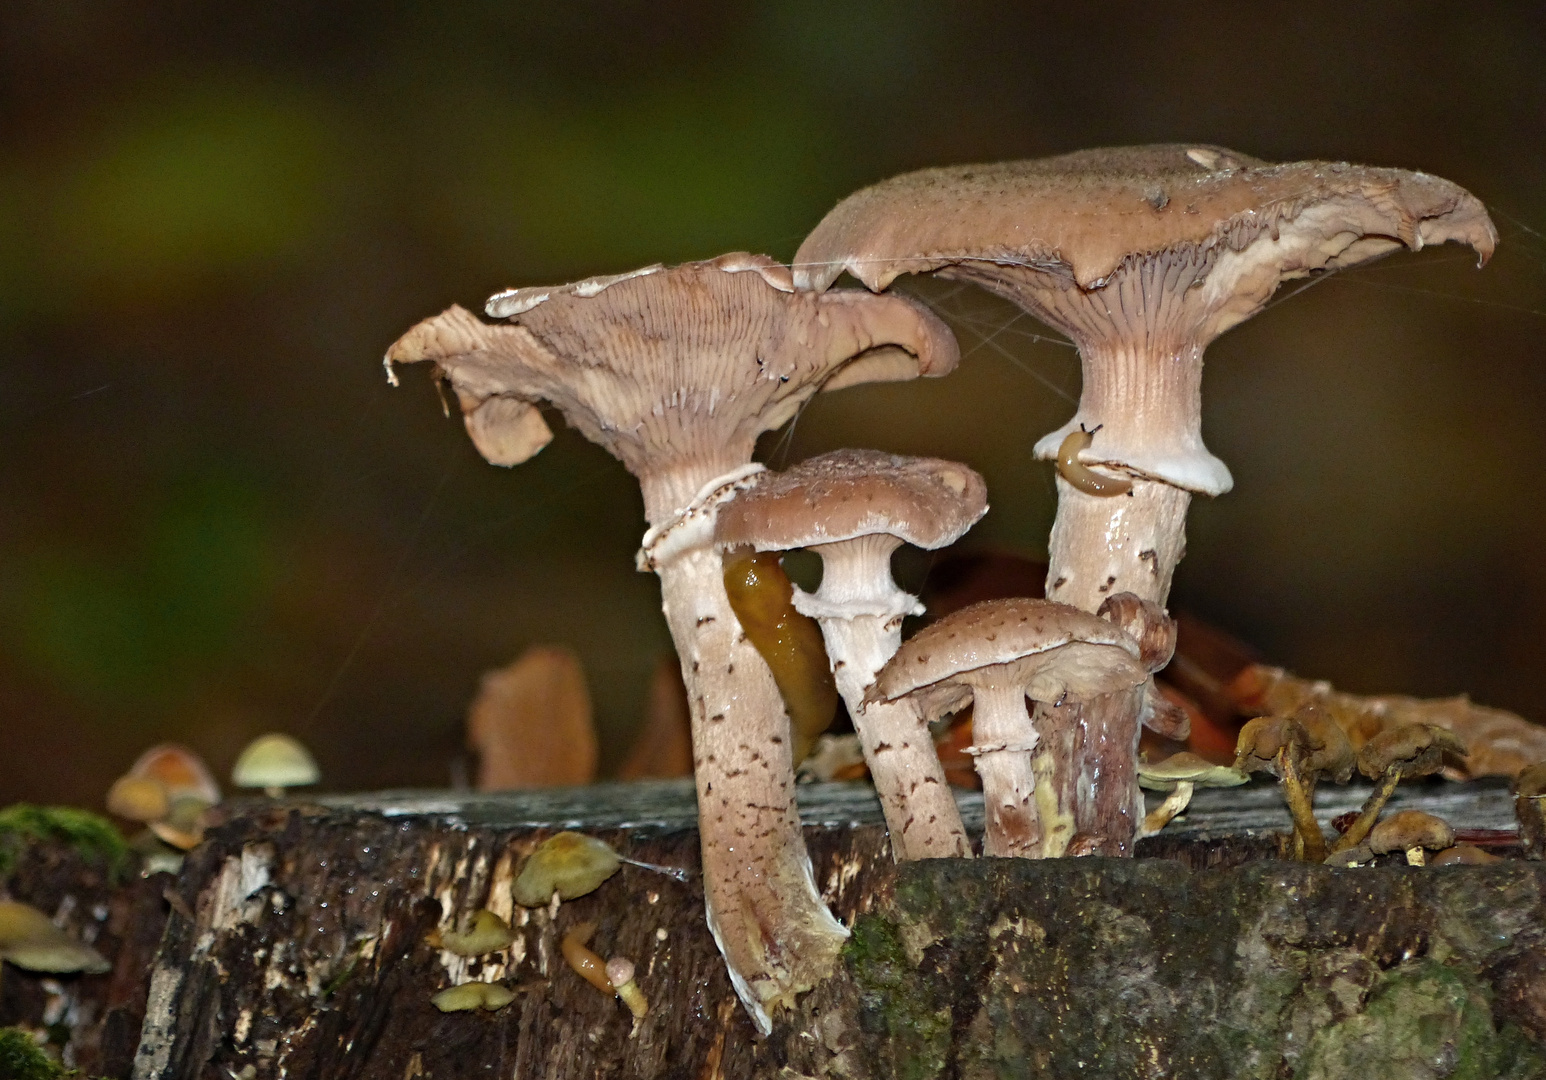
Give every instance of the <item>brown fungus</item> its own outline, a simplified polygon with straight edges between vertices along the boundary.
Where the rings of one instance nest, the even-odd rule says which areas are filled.
[[[800,829],[786,715],[775,682],[753,646],[741,636],[724,591],[720,556],[711,541],[718,506],[760,469],[750,463],[757,436],[786,422],[819,390],[947,373],[959,358],[949,330],[920,303],[840,289],[819,296],[795,291],[789,269],[765,257],[738,253],[707,261],[501,293],[486,305],[492,325],[457,307],[417,325],[388,350],[386,365],[428,360],[456,392],[470,438],[490,462],[513,466],[533,456],[551,436],[537,406],[549,402],[575,428],[618,458],[639,480],[648,523],[638,565],[656,571],[691,710],[707,918],[738,994],[762,1033],[772,1030],[770,1013],[831,973],[847,932],[822,903]]]
[[[1356,819],[1332,848],[1338,851],[1360,844],[1369,834],[1400,780],[1435,774],[1443,767],[1446,758],[1463,759],[1466,753],[1465,745],[1450,731],[1434,725],[1416,723],[1403,725],[1380,732],[1362,746],[1357,753],[1358,770],[1366,777],[1377,782]]]
[[[1453,830],[1447,823],[1432,815],[1416,810],[1403,810],[1376,825],[1369,833],[1368,846],[1376,855],[1403,850],[1409,865],[1420,866],[1425,864],[1425,850],[1438,850],[1450,847],[1455,841]]]

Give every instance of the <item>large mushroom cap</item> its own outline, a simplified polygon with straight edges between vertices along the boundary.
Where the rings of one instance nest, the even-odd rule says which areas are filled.
[[[874,289],[883,289],[900,274],[923,272],[966,260],[1018,265],[1067,277],[1084,289],[1099,288],[1126,262],[1165,252],[1241,251],[1264,239],[1281,248],[1285,231],[1317,233],[1318,242],[1299,256],[1305,263],[1284,267],[1283,276],[1352,265],[1400,246],[1415,248],[1455,240],[1472,245],[1485,261],[1495,246],[1496,234],[1481,203],[1457,185],[1420,172],[1314,161],[1275,165],[1222,147],[1191,144],[1161,144],[1087,150],[1044,159],[926,169],[888,179],[845,198],[810,234],[795,256],[793,280],[802,289],[825,290],[845,269]]]
[[[726,546],[748,544],[763,550],[779,550],[842,541],[875,534],[888,534],[922,548],[933,549],[955,542],[987,511],[986,486],[980,475],[965,465],[939,459],[899,456],[872,450],[844,449],[809,459],[785,471],[760,473],[751,487],[718,510],[715,539]]]
[[[389,349],[386,363],[432,360],[457,391],[469,433],[484,456],[498,465],[516,465],[541,449],[551,435],[535,408],[544,401],[557,407],[571,425],[618,457],[640,479],[679,472],[686,478],[668,493],[676,505],[652,506],[652,490],[645,491],[647,513],[653,523],[681,508],[702,483],[750,460],[755,437],[784,423],[819,389],[948,373],[959,357],[951,332],[926,307],[898,297],[877,298],[858,290],[836,290],[824,297],[793,293],[788,269],[762,256],[739,253],[701,262],[498,294],[488,304],[489,315],[508,321],[490,326],[458,306],[413,328]]]
[[[867,700],[891,700],[925,688],[945,689],[970,672],[1001,665],[1016,665],[1016,677],[1025,682],[1027,696],[1040,701],[1056,701],[1065,694],[1086,698],[1136,686],[1149,676],[1139,659],[1139,646],[1122,630],[1106,620],[1071,606],[1043,600],[1017,598],[985,601],[957,611],[925,627],[903,645],[878,676]]]

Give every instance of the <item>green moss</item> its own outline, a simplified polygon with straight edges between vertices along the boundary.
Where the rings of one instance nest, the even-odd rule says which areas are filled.
[[[132,853],[118,829],[107,819],[85,810],[59,806],[48,807],[19,803],[0,810],[0,879],[8,875],[20,857],[31,846],[41,844],[58,844],[67,846],[87,862],[102,867],[111,881],[118,882],[128,877],[133,861]]]
[[[1435,961],[1427,960],[1390,970],[1374,987],[1363,1012],[1322,1030],[1314,1038],[1297,1074],[1298,1080],[1419,1080],[1442,1077],[1452,1080],[1492,1080],[1499,1076],[1500,1057],[1507,1048],[1511,1057],[1518,1047],[1506,1047],[1494,1028],[1486,993],[1470,978]]]
[[[879,1037],[892,1066],[883,1073],[904,1080],[919,1080],[940,1075],[946,1064],[950,1044],[951,1016],[949,1007],[938,1002],[932,984],[909,962],[898,926],[878,916],[865,916],[857,920],[843,954],[860,996],[859,1021],[862,1031]]]
[[[0,1028],[0,1080],[56,1080],[70,1075],[59,1064],[51,1060],[37,1045],[28,1033],[17,1028]]]

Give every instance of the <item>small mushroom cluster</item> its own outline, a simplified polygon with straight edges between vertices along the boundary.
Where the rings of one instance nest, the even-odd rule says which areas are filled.
[[[1203,447],[1200,430],[1202,352],[1213,338],[1262,309],[1282,281],[1359,264],[1390,251],[1458,240],[1487,258],[1497,237],[1481,203],[1458,186],[1426,174],[1319,162],[1274,165],[1217,147],[1182,144],[1090,151],[1039,161],[926,170],[883,182],[843,200],[803,243],[791,267],[749,253],[495,294],[481,320],[458,306],[417,325],[390,347],[385,365],[427,361],[455,393],[469,437],[489,462],[510,467],[533,457],[551,437],[542,404],[618,458],[639,479],[647,524],[637,564],[657,574],[690,705],[707,916],[740,997],[764,1033],[774,1011],[829,974],[847,932],[821,902],[801,835],[793,781],[796,757],[825,726],[837,695],[849,705],[899,859],[971,854],[926,722],[972,701],[975,763],[988,799],[987,855],[1129,854],[1143,823],[1137,748],[1139,724],[1180,730],[1150,677],[1169,660],[1175,631],[1163,612],[1192,494],[1228,491],[1229,470]],[[1080,348],[1085,382],[1076,415],[1037,444],[1037,456],[1058,460],[1058,503],[1045,601],[1003,603],[958,611],[902,645],[901,620],[919,608],[889,577],[888,557],[901,542],[934,548],[957,540],[987,508],[981,478],[963,464],[845,449],[773,475],[752,460],[756,436],[784,424],[818,391],[949,373],[960,357],[951,331],[924,306],[885,290],[908,272],[982,284],[1069,335]],[[813,549],[823,558],[822,586],[809,595],[780,581],[773,552]],[[1303,786],[1301,751],[1269,757]],[[845,270],[867,288],[831,288]]]

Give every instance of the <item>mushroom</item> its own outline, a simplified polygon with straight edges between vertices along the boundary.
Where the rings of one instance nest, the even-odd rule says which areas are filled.
[[[1511,786],[1515,797],[1515,812],[1526,853],[1529,858],[1536,860],[1546,859],[1546,762],[1541,762],[1520,771]]]
[[[1403,810],[1376,825],[1368,836],[1368,848],[1376,854],[1385,854],[1394,851],[1404,851],[1409,865],[1422,867],[1425,863],[1425,850],[1438,850],[1452,846],[1455,840],[1452,828],[1441,819],[1418,810]]]
[[[1313,796],[1316,780],[1323,775],[1343,784],[1350,778],[1355,758],[1347,737],[1329,716],[1312,707],[1291,716],[1259,717],[1247,723],[1239,734],[1234,768],[1245,773],[1266,770],[1279,777],[1294,824],[1295,855],[1312,862],[1324,862],[1328,853],[1323,833],[1313,814]]]
[[[1368,740],[1357,752],[1358,771],[1377,783],[1358,816],[1331,849],[1337,851],[1357,845],[1368,835],[1400,780],[1435,774],[1443,767],[1446,755],[1464,760],[1467,747],[1451,732],[1435,725],[1415,723],[1384,730]]]
[[[1140,687],[1149,673],[1140,665],[1138,644],[1112,623],[1068,605],[1043,600],[1011,599],[987,601],[960,609],[927,626],[903,645],[881,671],[865,698],[866,704],[912,697],[930,721],[972,703],[975,765],[983,782],[986,819],[984,855],[1038,857],[1063,854],[1073,834],[1073,809],[1059,800],[1059,784],[1038,784],[1032,761],[1039,737],[1026,706],[1026,698],[1043,703],[1085,699]]]
[[[281,733],[269,733],[254,739],[239,755],[232,772],[232,781],[236,786],[246,788],[262,788],[269,798],[281,798],[286,788],[313,785],[320,779],[319,770],[309,751],[296,739]]]
[[[725,596],[721,559],[711,543],[715,509],[761,467],[750,464],[756,436],[789,420],[818,389],[947,373],[959,357],[946,326],[918,303],[853,290],[796,294],[788,269],[762,256],[732,254],[716,259],[551,287],[518,289],[492,297],[486,310],[500,324],[487,325],[457,306],[416,326],[390,348],[385,363],[433,361],[457,393],[469,435],[488,461],[510,466],[528,459],[551,437],[536,404],[549,401],[577,430],[615,455],[638,478],[649,522],[638,564],[656,571],[690,702],[708,919],[741,999],[763,1033],[772,1030],[769,1013],[829,974],[847,932],[821,902],[800,830],[786,716],[773,677],[741,633]]]
[[[804,547],[822,556],[822,579],[815,594],[795,590],[793,607],[817,621],[836,685],[846,703],[885,814],[896,860],[969,855],[971,847],[925,720],[912,700],[865,702],[876,674],[900,646],[903,617],[923,612],[917,598],[901,591],[892,580],[890,558],[903,541],[930,550],[953,544],[988,510],[982,477],[966,466],[938,459],[902,457],[869,450],[842,450],[812,458],[780,473],[765,473],[719,510],[715,540],[727,549],[747,545],[762,552]]]
[[[1415,249],[1452,240],[1471,245],[1485,262],[1497,235],[1480,201],[1454,184],[1422,173],[1320,162],[1273,165],[1220,147],[1174,144],[1083,151],[1043,160],[929,169],[893,178],[849,196],[828,214],[798,249],[794,269],[795,287],[820,292],[846,270],[877,291],[902,274],[924,272],[975,283],[1004,296],[1074,340],[1080,351],[1084,379],[1079,407],[1070,421],[1035,444],[1037,456],[1083,466],[1078,482],[1057,474],[1058,509],[1049,544],[1046,597],[1094,611],[1106,596],[1126,591],[1163,606],[1183,547],[1186,511],[1193,493],[1220,495],[1233,485],[1227,467],[1204,448],[1200,432],[1202,357],[1208,342],[1262,309],[1281,282],[1358,264],[1401,247]],[[1094,486],[1085,473],[1115,481]]]
[[[648,1012],[648,1001],[635,979],[636,972],[635,963],[624,957],[613,957],[607,960],[605,968],[608,979],[616,994],[627,1006],[636,1020],[642,1019]]]
[[[459,956],[468,957],[478,956],[506,949],[513,943],[516,935],[507,922],[495,913],[487,909],[480,909],[474,914],[470,928],[465,932],[432,930],[428,938],[432,945]]]
[[[74,973],[98,974],[110,971],[112,966],[95,950],[61,930],[41,911],[29,905],[12,901],[0,901],[0,959],[28,971],[57,974]]]
[[[202,838],[204,811],[221,801],[220,789],[201,758],[191,749],[175,743],[165,743],[153,747],[143,753],[109,791],[107,803],[109,811],[128,820],[143,822],[163,843],[184,851],[194,848]]]
[[[1155,835],[1186,808],[1196,787],[1232,787],[1247,783],[1249,776],[1230,766],[1217,765],[1187,751],[1182,751],[1154,764],[1140,761],[1137,772],[1139,784],[1145,789],[1170,792],[1157,809],[1145,815],[1139,837]]]

